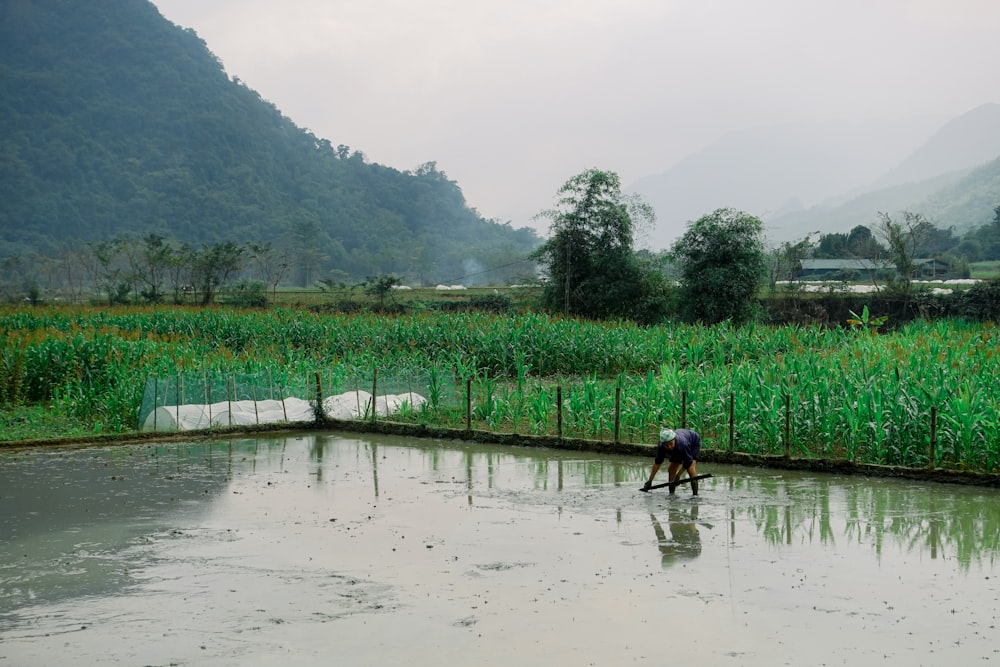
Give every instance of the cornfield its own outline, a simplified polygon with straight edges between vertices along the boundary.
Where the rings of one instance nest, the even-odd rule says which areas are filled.
[[[1000,470],[1000,359],[997,326],[949,320],[915,322],[885,333],[839,328],[752,325],[747,327],[673,325],[647,328],[625,323],[595,323],[538,314],[325,315],[296,310],[9,308],[0,310],[0,408],[38,404],[100,433],[136,430],[147,378],[249,378],[290,395],[312,398],[317,377],[328,387],[388,388],[421,393],[429,400],[419,408],[394,416],[395,420],[495,431],[652,443],[661,424],[686,425],[702,432],[708,447],[754,453],[849,459],[855,462],[910,466],[944,466],[987,472]]]

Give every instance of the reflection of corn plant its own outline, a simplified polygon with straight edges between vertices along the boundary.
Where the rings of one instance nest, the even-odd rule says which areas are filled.
[[[894,543],[904,552],[926,552],[933,558],[954,558],[964,571],[976,563],[987,568],[995,568],[1000,552],[1000,533],[994,529],[1000,519],[1000,506],[987,493],[976,496],[928,493],[927,489],[904,485],[877,485],[861,484],[837,489],[841,498],[831,504],[831,487],[816,488],[811,495],[795,494],[785,483],[754,479],[729,481],[737,489],[741,483],[761,496],[776,499],[785,495],[791,502],[757,503],[732,509],[732,513],[747,517],[765,539],[774,544],[788,543],[792,539],[833,543],[839,529],[848,543],[871,545],[878,555]],[[835,512],[830,510],[832,504],[843,507]],[[839,526],[830,519],[843,521]],[[902,514],[898,508],[908,508]]]
[[[790,535],[790,517],[788,512],[789,508],[771,504],[766,504],[749,509],[748,516],[766,542],[775,545],[785,543]]]

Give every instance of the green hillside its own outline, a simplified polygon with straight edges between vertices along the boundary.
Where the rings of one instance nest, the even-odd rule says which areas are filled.
[[[798,211],[768,220],[768,229],[772,237],[784,241],[800,238],[813,231],[825,233],[846,233],[858,225],[870,226],[874,224],[880,211],[897,215],[904,210],[920,213],[939,229],[952,229],[957,236],[964,236],[991,224],[1000,201],[1000,158],[970,170],[946,174],[928,180],[889,187],[864,193],[834,206],[818,206]]]
[[[540,241],[534,232],[487,220],[467,205],[460,188],[431,162],[410,172],[367,162],[362,152],[310,134],[236,79],[231,79],[198,35],[168,22],[147,0],[2,0],[0,8],[0,257],[37,254],[52,257],[86,245],[126,235],[156,234],[186,244],[269,243],[286,250],[295,265],[288,275],[303,283],[333,275],[355,277],[392,273],[427,283],[457,279],[469,273],[469,267],[516,266]]]
[[[928,218],[938,222],[942,228],[946,224],[954,227],[957,234],[963,234],[987,224],[993,219],[995,210],[1000,203],[1000,157],[979,167],[966,174],[957,182],[946,186],[935,192],[914,209],[923,211]]]
[[[895,213],[902,210],[925,211],[917,204],[927,200],[931,194],[949,189],[962,181],[967,172],[957,172],[918,182],[891,186],[867,192],[830,205],[821,205],[796,211],[768,220],[769,231],[779,241],[795,240],[815,231],[826,233],[846,233],[858,225],[871,226],[877,221],[877,214],[881,211]],[[983,222],[989,221],[988,216]]]

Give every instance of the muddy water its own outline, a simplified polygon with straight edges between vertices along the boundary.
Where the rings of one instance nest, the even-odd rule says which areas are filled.
[[[177,444],[1,452],[0,457],[0,665],[512,665],[964,665],[1000,662],[1000,501],[993,490],[701,464],[698,471],[714,473],[694,500],[689,491],[638,493],[650,463],[643,459],[389,437],[310,433],[291,437]]]

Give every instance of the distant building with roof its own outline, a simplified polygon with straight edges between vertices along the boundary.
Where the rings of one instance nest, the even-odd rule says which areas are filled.
[[[883,260],[857,259],[802,259],[800,263],[800,270],[799,279],[814,279],[818,280],[835,279],[840,276],[855,274],[869,280],[875,273],[887,271],[894,271],[896,267],[894,263]],[[938,259],[927,258],[913,260],[915,268],[914,277],[929,278],[942,278],[953,272],[949,264]]]

